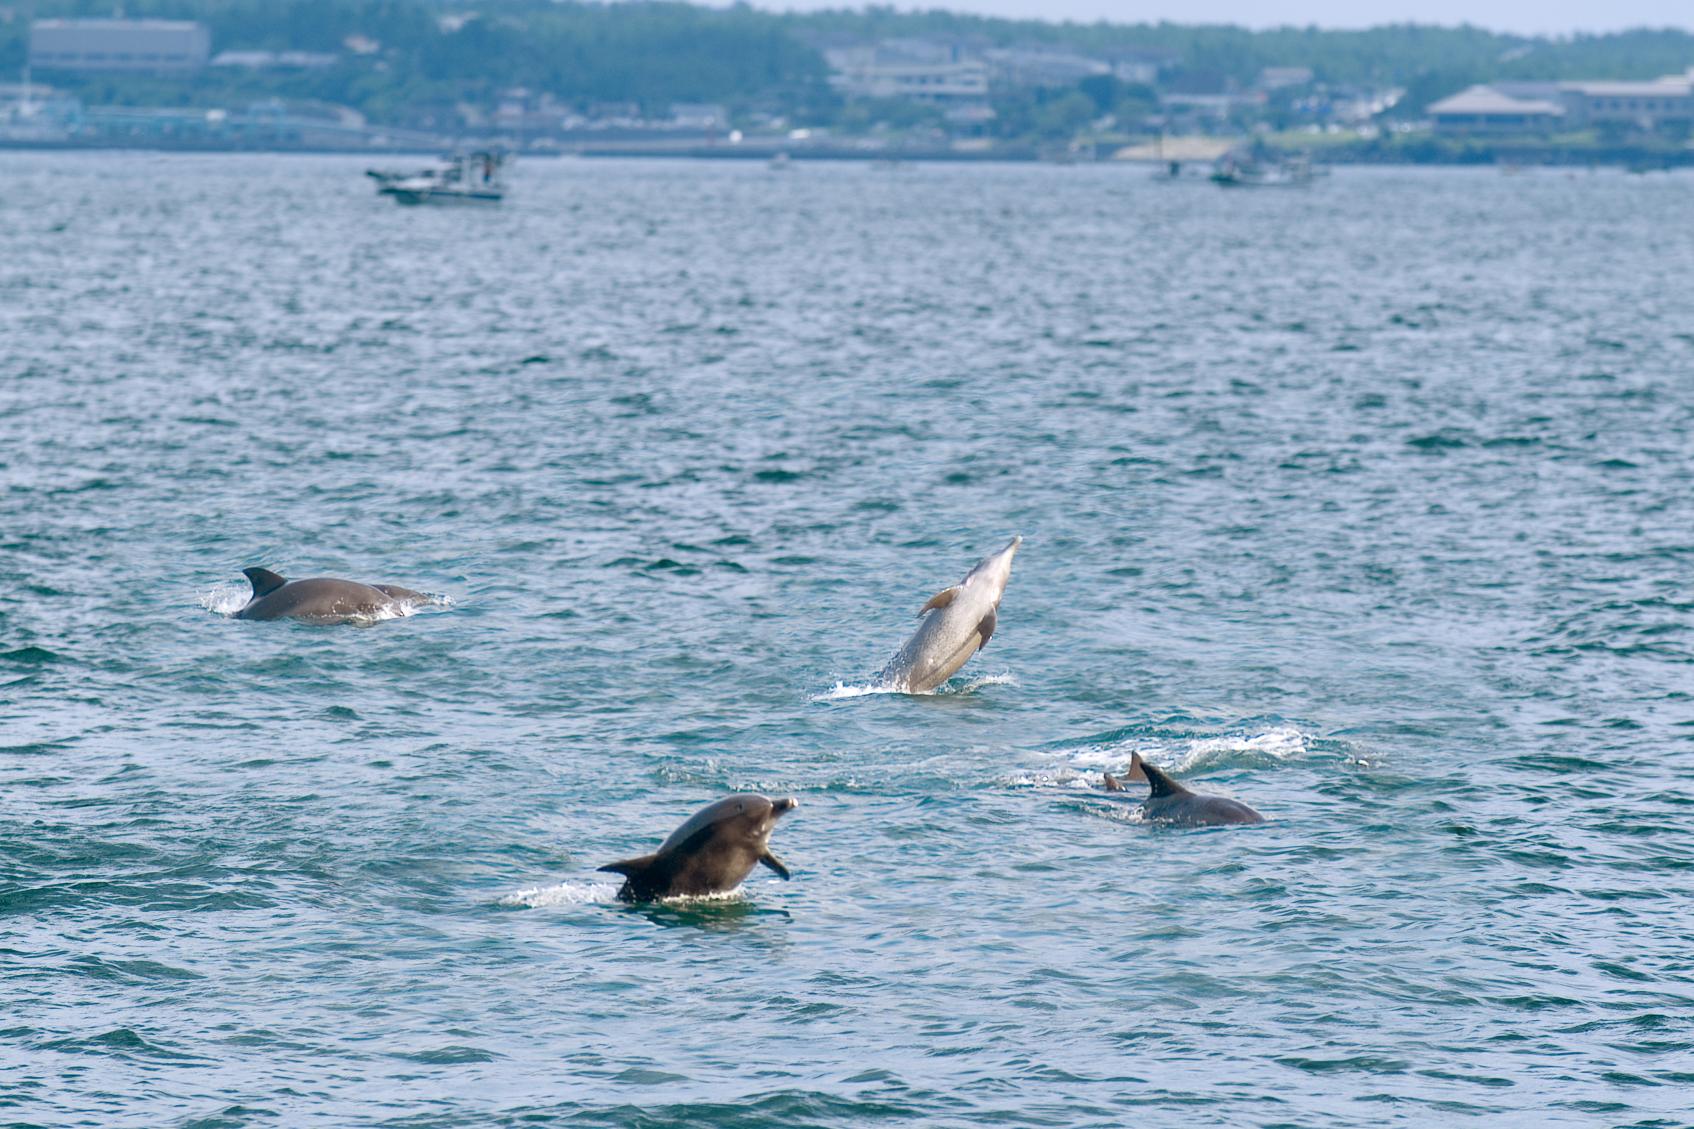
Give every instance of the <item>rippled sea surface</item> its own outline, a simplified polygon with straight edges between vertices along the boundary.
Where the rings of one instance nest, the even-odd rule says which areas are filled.
[[[582,1126],[1690,1124],[1694,1089],[1694,362],[1694,176],[1346,170],[1304,192],[1234,193],[1108,168],[526,162],[501,210],[403,210],[376,198],[356,159],[11,154],[0,168],[0,1121],[33,1126]],[[800,799],[773,839],[794,880],[759,871],[727,901],[626,908],[598,864],[648,850],[697,807],[740,788]],[[926,599],[1016,532],[1026,537],[991,646],[934,696],[865,692]],[[235,621],[245,565],[419,587],[452,604],[363,628]],[[1263,827],[1188,831],[1150,826],[1098,785],[1134,752],[1269,816]]]

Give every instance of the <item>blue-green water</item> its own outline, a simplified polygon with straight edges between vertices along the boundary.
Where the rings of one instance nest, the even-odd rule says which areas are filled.
[[[1155,184],[1137,170],[530,162],[500,211],[404,211],[375,198],[356,160],[5,154],[0,175],[0,1122],[24,1125],[1171,1125],[1689,1125],[1694,1087],[1694,302],[1694,177],[1354,170],[1286,195]],[[736,788],[800,798],[773,838],[795,879],[758,872],[731,902],[621,907],[599,863],[649,849],[695,808]],[[1016,531],[1026,537],[991,646],[934,697],[862,693],[928,597]],[[231,621],[246,564],[426,588],[453,605],[363,629]],[[1097,784],[1133,751],[1272,817],[1264,828],[1177,832],[1143,824]]]

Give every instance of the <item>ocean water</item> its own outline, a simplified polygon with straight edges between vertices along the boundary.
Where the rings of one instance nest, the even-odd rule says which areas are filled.
[[[1347,169],[1303,192],[1242,193],[1152,182],[1140,169],[527,161],[501,210],[402,210],[376,198],[356,159],[7,153],[0,172],[0,1123],[22,1126],[1688,1125],[1694,1122],[1694,326],[1694,176]],[[794,879],[759,872],[726,900],[627,908],[597,864],[650,849],[695,808],[739,788],[800,799],[772,839]],[[1025,537],[992,644],[934,696],[880,694],[869,684],[926,599],[1016,532]],[[252,566],[402,584],[441,595],[439,605],[363,628],[233,621]],[[1148,824],[1098,783],[1133,753],[1266,813],[1264,827],[1181,831]]]

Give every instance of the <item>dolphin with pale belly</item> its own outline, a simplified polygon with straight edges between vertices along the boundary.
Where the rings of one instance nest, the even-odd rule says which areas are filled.
[[[997,627],[997,611],[1009,579],[1013,559],[1023,540],[1016,535],[1004,549],[981,560],[957,585],[944,589],[931,598],[918,613],[924,621],[883,669],[879,679],[884,685],[906,693],[925,693],[940,685],[962,667],[970,657],[985,646]]]

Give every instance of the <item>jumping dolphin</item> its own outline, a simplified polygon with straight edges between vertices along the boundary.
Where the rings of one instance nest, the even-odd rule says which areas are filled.
[[[883,684],[908,693],[924,693],[936,687],[957,672],[976,651],[986,646],[997,625],[997,611],[1010,576],[1012,561],[1023,540],[1016,535],[1004,549],[981,560],[958,585],[944,589],[929,600],[918,613],[924,622],[889,662],[879,676]]]
[[[617,898],[627,902],[646,902],[662,898],[726,892],[738,886],[760,862],[787,880],[791,872],[771,851],[767,843],[778,817],[799,805],[795,798],[770,799],[754,792],[728,796],[698,811],[673,832],[653,854],[609,863],[597,869],[626,876]]]
[[[234,618],[254,620],[293,618],[320,624],[342,623],[364,618],[408,604],[427,602],[430,596],[394,585],[372,585],[331,578],[317,578],[289,581],[270,570],[254,567],[242,570],[252,584],[252,596],[249,602],[234,614]]]
[[[1187,826],[1205,826],[1235,824],[1255,824],[1265,822],[1264,817],[1246,805],[1229,798],[1195,793],[1173,780],[1161,770],[1145,761],[1137,753],[1132,755],[1131,766],[1125,777],[1132,780],[1143,779],[1150,785],[1150,794],[1142,808],[1145,819]],[[1109,791],[1125,791],[1124,785],[1109,773],[1104,776],[1104,787]]]

